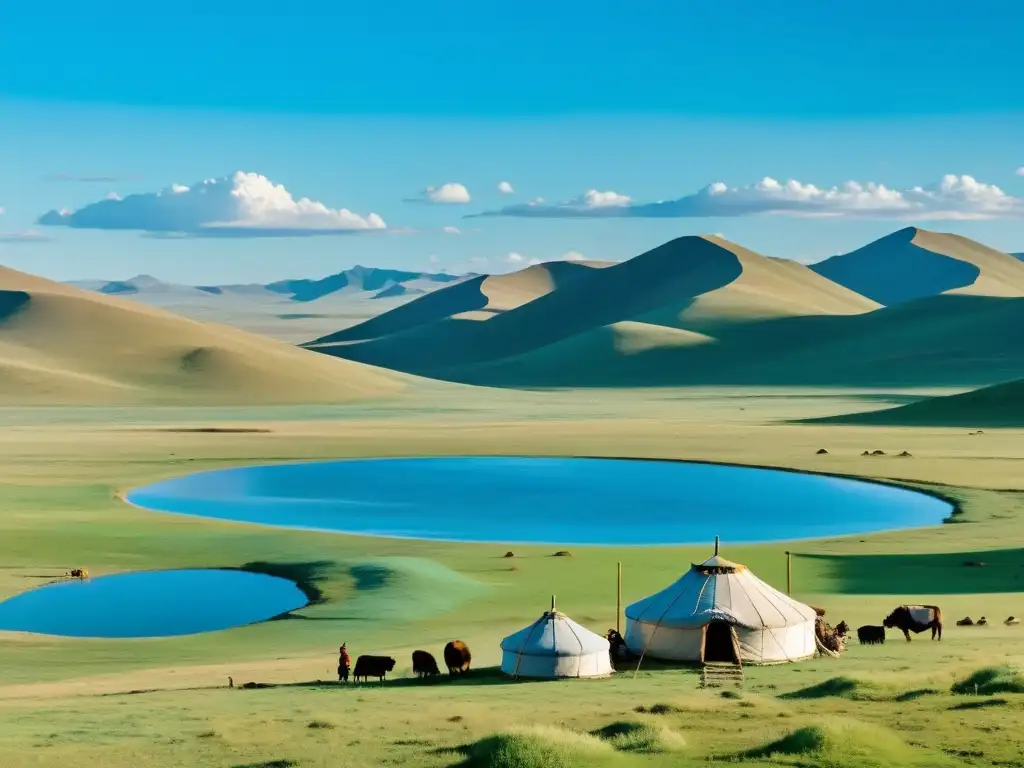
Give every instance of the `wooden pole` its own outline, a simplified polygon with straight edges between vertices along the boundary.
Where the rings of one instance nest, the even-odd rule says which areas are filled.
[[[716,535],[715,539],[715,543],[714,554],[716,557],[719,553],[719,536]]]
[[[554,613],[556,609],[556,600],[555,595],[551,595],[551,612]]]
[[[790,595],[792,594],[792,552],[786,550],[787,566],[787,594]]]
[[[622,565],[620,560],[617,565],[617,598],[616,621],[616,632],[619,634],[621,629],[620,625],[622,593]]]

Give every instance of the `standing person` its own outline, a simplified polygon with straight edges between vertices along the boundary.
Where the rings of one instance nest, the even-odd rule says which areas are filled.
[[[351,659],[344,642],[339,649],[338,677],[340,682],[348,682],[351,665]]]

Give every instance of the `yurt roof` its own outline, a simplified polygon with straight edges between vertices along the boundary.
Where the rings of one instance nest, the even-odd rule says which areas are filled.
[[[670,627],[686,628],[703,626],[713,621],[722,621],[749,628],[776,628],[796,625],[815,620],[816,610],[789,597],[758,578],[745,566],[731,562],[717,555],[699,564],[693,564],[690,570],[675,582],[659,592],[627,606],[625,612],[628,619]]]
[[[529,626],[506,637],[501,643],[501,650],[523,655],[542,656],[577,656],[595,653],[608,652],[609,644],[607,639],[581,626],[559,611],[548,611]]]

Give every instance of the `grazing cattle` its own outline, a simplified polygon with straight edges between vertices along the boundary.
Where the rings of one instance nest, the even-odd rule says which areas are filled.
[[[470,670],[472,657],[468,646],[463,642],[459,640],[448,642],[445,647],[443,653],[443,657],[450,676],[454,676],[458,674],[464,674]]]
[[[413,671],[418,677],[435,676],[440,674],[438,666],[434,657],[428,652],[421,650],[415,650],[412,654],[412,659]]]
[[[979,626],[984,626],[988,625],[987,618],[983,616],[978,621],[976,625]]]
[[[84,579],[88,578],[88,570],[84,568],[77,568],[71,570],[69,575],[71,578]]]
[[[390,657],[367,655],[361,655],[357,658],[353,674],[353,678],[356,683],[361,678],[367,681],[369,677],[377,677],[382,683],[388,672],[393,670],[395,666],[395,659]]]
[[[1009,616],[1003,623],[1007,626],[1012,626],[1020,624],[1020,621],[1013,616]]]
[[[942,634],[942,619],[940,607],[929,605],[904,605],[897,607],[882,623],[887,628],[899,628],[903,633],[909,643],[911,639],[910,634],[911,630],[916,634],[931,629],[931,638],[941,640]]]
[[[969,616],[955,622],[957,626],[974,626],[974,622]]]
[[[858,628],[857,632],[859,643],[863,645],[883,644],[885,641],[885,628],[881,626],[876,626],[866,625]]]

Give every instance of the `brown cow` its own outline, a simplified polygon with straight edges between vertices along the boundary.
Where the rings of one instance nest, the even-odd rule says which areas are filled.
[[[942,634],[942,617],[940,607],[932,605],[905,605],[897,607],[882,623],[887,628],[899,628],[904,634],[908,643],[911,639],[910,634],[911,630],[916,634],[931,629],[931,640],[941,640]]]
[[[468,646],[463,642],[458,640],[448,642],[444,648],[443,657],[450,676],[454,676],[458,674],[464,674],[470,670],[472,657]]]
[[[421,650],[415,650],[412,654],[412,660],[413,672],[419,677],[434,676],[439,675],[439,670],[435,658],[428,652]]]

